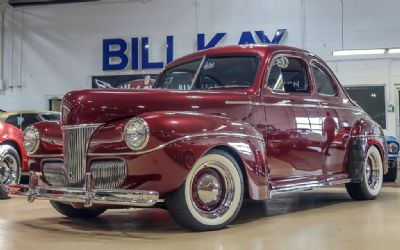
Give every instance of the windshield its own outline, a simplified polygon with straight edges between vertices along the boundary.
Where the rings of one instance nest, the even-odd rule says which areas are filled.
[[[180,90],[205,90],[227,88],[246,88],[251,87],[255,79],[258,70],[259,60],[256,56],[243,55],[239,56],[232,56],[206,57],[182,64],[166,70],[160,77],[158,82],[154,88]]]
[[[59,121],[60,119],[60,114],[59,114],[43,113],[39,115],[45,120],[48,121]]]

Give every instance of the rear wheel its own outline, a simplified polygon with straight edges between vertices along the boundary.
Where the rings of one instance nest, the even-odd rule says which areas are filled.
[[[73,218],[92,218],[96,217],[100,215],[106,211],[106,209],[102,208],[75,208],[71,205],[66,204],[54,201],[50,201],[51,205],[60,213],[68,217]]]
[[[20,182],[22,165],[21,164],[21,160],[17,151],[15,148],[9,145],[0,145],[0,182],[5,185],[13,184],[17,184]]]
[[[371,200],[376,198],[379,194],[382,186],[383,178],[383,167],[382,158],[379,151],[375,146],[371,146],[368,151],[366,157],[364,164],[364,168],[363,177],[361,183],[347,183],[346,186],[347,191],[352,198],[356,200]]]
[[[186,180],[178,190],[166,199],[166,205],[172,217],[181,225],[191,230],[198,231],[218,230],[223,228],[230,224],[236,217],[241,207],[243,199],[244,188],[242,172],[236,160],[229,154],[222,150],[212,150],[197,161],[187,176]]]

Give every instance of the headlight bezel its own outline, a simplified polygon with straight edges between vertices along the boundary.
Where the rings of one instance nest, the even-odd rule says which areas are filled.
[[[34,126],[32,125],[30,126],[29,126],[24,130],[23,137],[23,146],[25,150],[28,155],[32,155],[32,154],[36,153],[39,147],[41,138],[39,130]],[[27,148],[26,143],[26,137],[28,133],[29,132],[33,133],[34,138],[35,142],[34,146],[30,149]]]
[[[147,123],[144,119],[140,118],[131,118],[126,124],[124,128],[123,137],[125,143],[130,149],[134,151],[138,151],[141,150],[147,146],[150,136],[150,131],[149,127]],[[137,145],[133,145],[133,144],[129,142],[129,140],[128,136],[132,136],[132,134],[128,132],[129,126],[133,126],[131,125],[138,125],[141,127],[141,131],[144,136]]]
[[[399,152],[399,144],[396,142],[389,142],[387,145],[389,155],[390,154],[398,154]],[[391,145],[392,145],[396,146],[396,150],[392,151],[391,150]]]

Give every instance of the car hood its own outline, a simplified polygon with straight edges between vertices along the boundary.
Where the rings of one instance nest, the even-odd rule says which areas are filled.
[[[67,94],[63,99],[61,107],[62,111],[62,125],[71,125],[101,123],[106,123],[115,120],[136,116],[143,113],[158,111],[188,111],[206,114],[219,115],[241,120],[249,116],[251,109],[249,102],[249,98],[247,92],[229,91],[178,91],[151,89],[133,90],[116,90],[88,90],[74,91]]]

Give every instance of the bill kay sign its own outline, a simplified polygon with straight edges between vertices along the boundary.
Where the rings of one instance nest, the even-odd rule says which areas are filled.
[[[166,63],[173,61],[174,47],[174,36],[166,36],[166,44],[165,59],[161,61],[150,61],[149,58],[149,37],[132,37],[129,41],[121,38],[107,39],[103,39],[103,71],[123,70],[128,69],[134,70],[143,69],[162,69]],[[238,40],[238,44],[279,44],[287,32],[287,29],[278,29],[275,33],[273,38],[271,39],[262,31],[257,31],[253,32],[247,31],[242,32],[240,37]],[[205,34],[197,34],[197,50],[202,50],[218,46],[227,33],[216,33],[210,40],[206,41]]]

